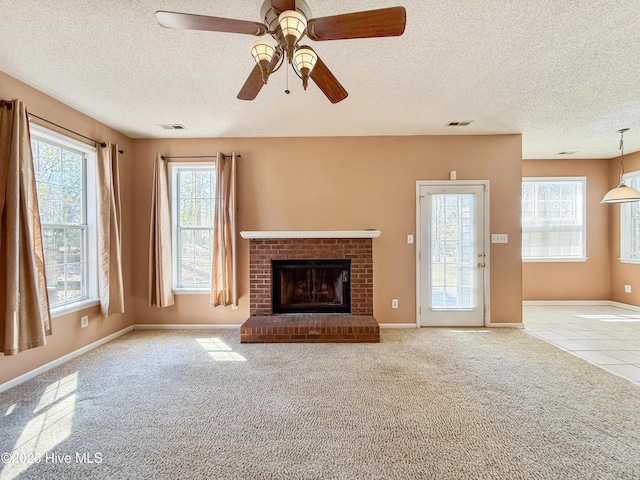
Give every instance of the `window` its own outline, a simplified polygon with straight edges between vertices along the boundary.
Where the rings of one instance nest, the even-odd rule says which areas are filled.
[[[640,263],[640,202],[620,203],[620,236],[621,240],[620,251],[620,261],[626,263]],[[634,173],[625,174],[624,179],[626,185],[637,189],[640,188],[640,172],[632,172]]]
[[[174,289],[181,292],[209,290],[211,278],[213,243],[213,227],[215,203],[215,192],[216,180],[214,163],[209,162],[195,164],[169,163],[171,183],[173,264]]]
[[[69,306],[76,306],[90,300],[95,301],[97,297],[96,210],[95,189],[88,189],[87,185],[95,185],[95,149],[89,146],[38,126],[31,125],[31,140],[44,250],[48,295],[52,314],[69,312]]]
[[[586,177],[555,177],[534,178],[523,178],[522,189],[522,257],[524,261],[586,261],[586,241],[585,201]]]

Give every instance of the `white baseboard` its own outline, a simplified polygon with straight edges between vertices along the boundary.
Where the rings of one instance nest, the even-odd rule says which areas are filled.
[[[609,300],[587,300],[583,301],[573,300],[567,301],[522,301],[523,306],[611,306],[625,309],[633,311],[640,312],[640,306],[637,306]]]
[[[133,330],[133,326],[129,326],[119,331],[114,333],[54,360],[46,364],[17,377],[2,384],[0,384],[0,393],[20,384],[37,376],[76,357],[105,344]]]
[[[638,312],[640,311],[640,307],[639,306],[631,305],[619,302],[611,301],[610,304],[612,306],[621,308]]]
[[[403,329],[414,328],[420,328],[414,323],[406,323],[402,324],[398,323],[388,323],[384,324],[379,324],[380,328],[386,328],[384,329],[393,328],[399,328]],[[524,325],[521,323],[490,323],[485,326],[488,328],[504,327],[507,328],[524,328]],[[447,328],[455,328],[453,327],[444,327]],[[462,328],[467,328],[466,326]]]
[[[496,323],[491,323],[487,324],[486,328],[515,328],[520,329],[524,328],[524,327],[523,323],[506,323],[494,322]]]
[[[529,301],[523,301],[522,304],[524,306],[611,306],[612,302],[608,300],[562,300],[558,301],[546,300],[533,300]]]
[[[388,328],[399,328],[403,329],[410,328],[417,328],[417,325],[414,323],[385,323],[383,324],[379,324],[379,327],[387,329]]]
[[[239,324],[133,324],[133,330],[192,330],[215,329],[240,329],[241,325]]]

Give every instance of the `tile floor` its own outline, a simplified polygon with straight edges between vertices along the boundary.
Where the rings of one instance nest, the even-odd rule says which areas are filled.
[[[606,370],[640,385],[640,312],[609,306],[527,306],[523,306],[523,321],[527,332]]]

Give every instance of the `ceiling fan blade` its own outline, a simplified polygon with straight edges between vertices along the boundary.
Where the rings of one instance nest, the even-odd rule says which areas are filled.
[[[311,39],[317,41],[362,38],[397,36],[404,34],[406,22],[406,11],[404,7],[387,8],[312,19],[308,21],[307,34]]]
[[[264,85],[261,71],[258,65],[256,64],[245,82],[243,86],[238,94],[237,98],[241,100],[254,100]]]
[[[296,4],[295,0],[271,0],[271,4],[273,8],[277,13],[281,13],[287,10],[296,10]]]
[[[349,95],[343,87],[320,58],[319,56],[310,75],[311,78],[330,101],[335,104],[345,99]]]
[[[258,36],[264,35],[267,31],[267,27],[261,23],[218,17],[191,14],[165,11],[157,11],[155,15],[158,22],[161,26],[169,28],[179,29],[200,30],[222,32],[246,34]]]
[[[256,64],[245,82],[238,95],[237,98],[241,100],[254,100],[264,85],[262,74],[260,67]],[[271,61],[268,67],[268,71],[271,72],[276,68],[283,54],[282,49],[277,48]]]

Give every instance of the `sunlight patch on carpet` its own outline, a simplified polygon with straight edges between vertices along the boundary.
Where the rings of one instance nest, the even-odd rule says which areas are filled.
[[[26,424],[12,451],[10,456],[17,461],[5,463],[4,468],[0,473],[2,478],[13,479],[17,477],[34,463],[45,460],[45,455],[71,435],[73,423],[73,416],[75,409],[78,371],[49,385],[42,394],[37,406],[33,412],[35,416]]]
[[[244,357],[235,351],[219,338],[213,337],[215,338],[202,338],[196,339],[202,348],[207,351],[212,358],[216,361],[221,361],[229,362],[227,361],[243,362],[248,360]]]

